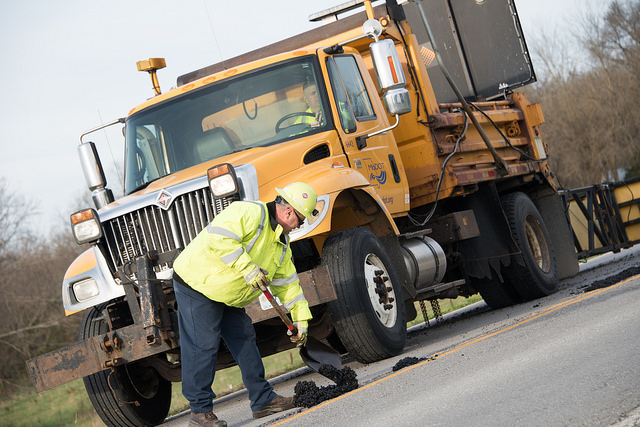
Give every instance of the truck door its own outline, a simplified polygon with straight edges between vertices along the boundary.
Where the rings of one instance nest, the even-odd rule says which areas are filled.
[[[402,212],[409,209],[409,190],[398,148],[392,134],[387,132],[368,138],[360,138],[360,144],[357,143],[358,137],[389,127],[389,119],[368,72],[363,75],[361,71],[366,69],[360,56],[347,54],[328,56],[320,52],[322,66],[329,77],[329,86],[333,96],[333,116],[345,153],[349,160],[351,167],[361,172],[376,190],[390,213]]]

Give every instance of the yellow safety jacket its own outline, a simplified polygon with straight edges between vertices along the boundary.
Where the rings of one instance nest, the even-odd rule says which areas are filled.
[[[339,105],[339,111],[341,120],[341,124],[346,133],[354,132],[355,120],[346,103],[340,102]],[[311,127],[315,127],[320,125],[324,123],[324,117],[319,124],[315,117],[309,116],[300,116],[295,120],[294,125],[303,123],[308,125]],[[314,114],[310,107],[304,112]]]
[[[300,116],[295,120],[293,124],[301,124],[303,123],[313,127],[319,126],[320,124],[316,118],[311,116],[305,116]],[[314,114],[310,106],[305,112],[306,113]]]
[[[288,235],[284,235],[285,244],[281,240],[283,228],[279,224],[273,229],[266,202],[234,202],[215,217],[213,221],[199,233],[174,261],[173,269],[187,285],[211,299],[233,307],[244,307],[259,297],[261,291],[255,291],[247,284],[257,273],[258,266],[266,271],[265,275],[269,281],[272,294],[282,301],[291,314],[294,321],[308,320],[312,318],[308,303],[303,294],[292,258]]]

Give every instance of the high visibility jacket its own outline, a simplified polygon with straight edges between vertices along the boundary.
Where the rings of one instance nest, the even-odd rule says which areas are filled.
[[[355,125],[355,120],[347,104],[340,102],[339,105],[339,110],[341,121],[343,128],[346,132],[353,131],[351,130]],[[294,125],[303,123],[308,125],[312,127],[318,126],[324,123],[324,117],[319,124],[315,117],[304,115],[306,116],[300,116],[295,120]],[[314,113],[310,107],[304,112],[314,114]]]
[[[259,297],[261,291],[254,291],[247,283],[257,274],[259,266],[266,271],[265,275],[269,281],[272,294],[280,299],[292,315],[293,321],[308,320],[312,318],[307,301],[304,297],[293,262],[288,235],[284,235],[285,243],[281,242],[282,228],[278,223],[276,229],[272,227],[266,202],[234,202],[215,217],[213,221],[192,240],[176,259],[173,266],[174,270],[187,285],[211,299],[233,307],[244,307]]]
[[[303,123],[313,127],[319,126],[322,123],[319,123],[317,119],[313,116],[309,116],[305,115],[303,116],[299,116],[295,121],[293,124],[301,124]],[[310,106],[309,108],[304,112],[316,115],[315,114],[311,108]],[[320,121],[324,122],[324,119]]]

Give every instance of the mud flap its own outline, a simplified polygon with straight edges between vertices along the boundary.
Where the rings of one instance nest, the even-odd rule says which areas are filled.
[[[531,195],[533,201],[541,215],[549,232],[554,250],[557,265],[558,279],[562,279],[573,276],[579,272],[579,266],[570,227],[564,214],[562,201],[558,194],[554,193],[533,199],[534,195]]]

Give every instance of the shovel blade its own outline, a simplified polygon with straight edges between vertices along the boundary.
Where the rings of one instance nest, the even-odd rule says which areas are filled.
[[[300,355],[305,364],[318,373],[321,365],[329,365],[339,370],[342,369],[340,354],[330,347],[324,344],[318,340],[308,335],[306,345],[300,348]]]

